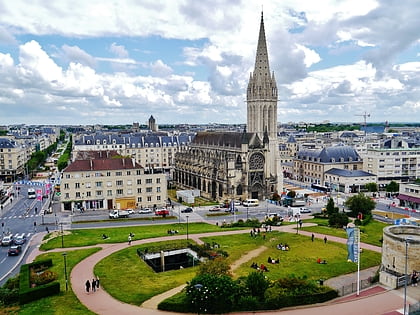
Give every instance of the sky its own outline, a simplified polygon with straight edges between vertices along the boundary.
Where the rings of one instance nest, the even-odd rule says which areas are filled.
[[[278,84],[278,122],[344,122],[363,123],[365,117],[368,122],[420,122],[420,0],[281,0],[252,1],[248,0],[53,0],[0,0],[0,125],[23,124],[81,125],[92,124],[146,124],[152,114],[158,124],[202,124],[211,123],[234,124],[246,123],[246,87],[254,65],[261,15],[263,10],[270,65]]]

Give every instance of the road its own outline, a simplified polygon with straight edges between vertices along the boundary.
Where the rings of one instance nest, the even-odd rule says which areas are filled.
[[[22,185],[19,190],[15,189],[14,197],[8,199],[8,200],[3,206],[0,217],[1,227],[1,233],[2,237],[10,234],[14,236],[24,234],[27,240],[24,245],[22,245],[23,254],[16,256],[8,256],[8,252],[9,246],[0,246],[0,284],[3,284],[4,280],[9,276],[17,273],[19,268],[17,268],[22,260],[28,248],[31,237],[38,231],[47,229],[56,229],[52,216],[43,215],[41,209],[45,208],[49,202],[48,198],[41,201],[27,198],[28,185]]]

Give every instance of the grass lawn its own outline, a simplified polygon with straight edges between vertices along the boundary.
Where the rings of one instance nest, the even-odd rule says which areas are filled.
[[[389,225],[388,224],[374,220],[373,220],[368,224],[364,226],[360,226],[361,234],[361,242],[377,246],[382,246],[381,240],[383,236],[383,228]],[[347,238],[346,230],[328,227],[328,219],[315,218],[313,219],[304,220],[304,222],[308,222],[317,223],[319,226],[306,227],[302,227],[302,230],[311,232],[318,233],[340,237]]]
[[[263,245],[269,248],[257,257],[243,264],[235,273],[239,276],[244,276],[254,270],[249,267],[253,261],[259,264],[263,263],[269,268],[270,272],[266,273],[267,277],[273,280],[291,275],[313,279],[325,279],[352,272],[357,271],[357,264],[349,262],[347,262],[347,249],[345,244],[341,244],[330,242],[324,244],[323,240],[316,240],[312,243],[310,237],[297,234],[278,232],[268,233],[265,241],[258,237],[254,239],[247,234],[243,234],[226,237],[218,237],[204,238],[203,240],[210,243],[216,242],[220,244],[222,249],[230,253],[229,260],[236,260],[247,252],[258,247]],[[381,254],[370,251],[363,251],[361,258],[361,269],[379,265],[381,261]],[[275,248],[278,243],[287,243],[290,247],[290,251],[282,251]],[[267,264],[267,257],[274,259],[280,258],[280,264]],[[317,258],[325,259],[328,263],[325,265],[316,263]]]
[[[31,315],[35,314],[52,315],[62,314],[69,315],[85,315],[94,314],[81,304],[71,289],[71,284],[69,280],[68,283],[69,289],[66,293],[65,288],[64,261],[62,253],[49,253],[38,256],[36,260],[39,260],[48,258],[52,258],[53,264],[51,270],[57,273],[59,277],[60,287],[61,291],[59,295],[48,297],[20,306],[19,315]],[[70,251],[67,252],[67,268],[68,278],[70,275],[71,269],[80,261],[98,251],[99,248]]]
[[[186,234],[186,224],[182,223],[181,224],[175,223],[176,224],[156,225],[148,225],[124,227],[112,228],[82,229],[77,229],[69,231],[65,231],[63,238],[64,248],[94,245],[105,243],[112,243],[127,242],[127,239],[130,232],[135,234],[134,240],[168,236],[167,231],[171,229],[179,231],[179,234]],[[220,231],[222,228],[206,223],[189,223],[188,228],[190,234]],[[62,247],[62,242],[61,235],[59,232],[55,237],[42,244],[40,248],[42,250],[47,250]],[[102,234],[106,234],[109,238],[104,240],[102,238]]]
[[[148,248],[164,244],[166,248],[170,244],[185,244],[187,247],[187,240],[179,240],[170,242],[159,242],[130,247],[122,250],[107,257],[98,263],[95,267],[94,272],[101,278],[101,285],[106,291],[119,300],[135,305],[139,305],[150,298],[180,285],[185,284],[194,277],[197,267],[180,269],[176,270],[159,273],[154,272],[137,254],[137,248]]]
[[[265,241],[262,237],[252,238],[248,234],[214,237],[206,237],[202,240],[209,243],[217,242],[221,248],[229,253],[228,261],[231,263],[250,251],[264,245],[268,248],[265,252],[245,263],[234,273],[242,277],[254,270],[249,267],[253,261],[266,264],[271,271],[265,274],[272,280],[291,275],[313,279],[327,279],[335,276],[357,271],[357,264],[347,262],[347,252],[345,244],[339,244],[331,242],[324,244],[322,240],[316,240],[312,243],[310,237],[289,233],[273,232],[268,234]],[[101,283],[107,291],[116,298],[125,302],[138,305],[149,298],[179,285],[184,284],[195,276],[195,267],[160,273],[156,273],[144,262],[137,255],[136,248],[153,246],[158,243],[127,248],[111,255],[103,260],[95,266],[95,272],[101,279]],[[362,269],[380,264],[381,254],[369,251],[364,251],[361,260]],[[291,250],[287,252],[277,250],[275,245],[281,242],[289,244]],[[280,264],[267,264],[267,257],[280,258]],[[318,257],[327,261],[326,265],[315,263]]]

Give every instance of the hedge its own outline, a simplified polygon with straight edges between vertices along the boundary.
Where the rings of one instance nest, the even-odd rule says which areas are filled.
[[[38,299],[60,293],[60,285],[58,281],[54,281],[49,283],[31,288],[30,279],[30,270],[35,269],[41,267],[46,267],[48,268],[52,266],[52,259],[47,259],[35,262],[30,264],[26,264],[21,266],[20,272],[19,293],[19,300],[20,304],[24,304]]]

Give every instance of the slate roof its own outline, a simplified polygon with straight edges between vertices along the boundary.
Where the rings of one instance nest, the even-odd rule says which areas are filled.
[[[296,140],[293,135],[290,135],[287,140],[287,143],[296,143]]]
[[[10,139],[4,138],[0,138],[0,148],[4,149],[9,148],[15,148],[16,146],[16,144],[12,141]]]
[[[325,172],[325,174],[347,177],[364,177],[368,176],[371,177],[376,176],[376,175],[366,172],[362,170],[349,170],[334,168],[331,169]]]
[[[72,163],[63,170],[63,172],[70,172],[91,171],[106,171],[110,170],[137,169],[143,168],[139,165],[141,164],[136,163],[134,159],[128,158],[114,158],[109,159],[103,159],[81,160],[77,160]]]
[[[324,163],[339,162],[361,161],[362,160],[360,156],[354,148],[350,146],[342,145],[333,146],[321,149],[313,150],[310,149],[298,151],[298,158],[300,159]]]
[[[248,145],[252,147],[258,147],[262,146],[262,142],[255,133],[247,132],[213,132],[208,131],[204,132],[198,132],[192,142],[194,144],[210,146],[227,147],[240,148],[243,143]]]

